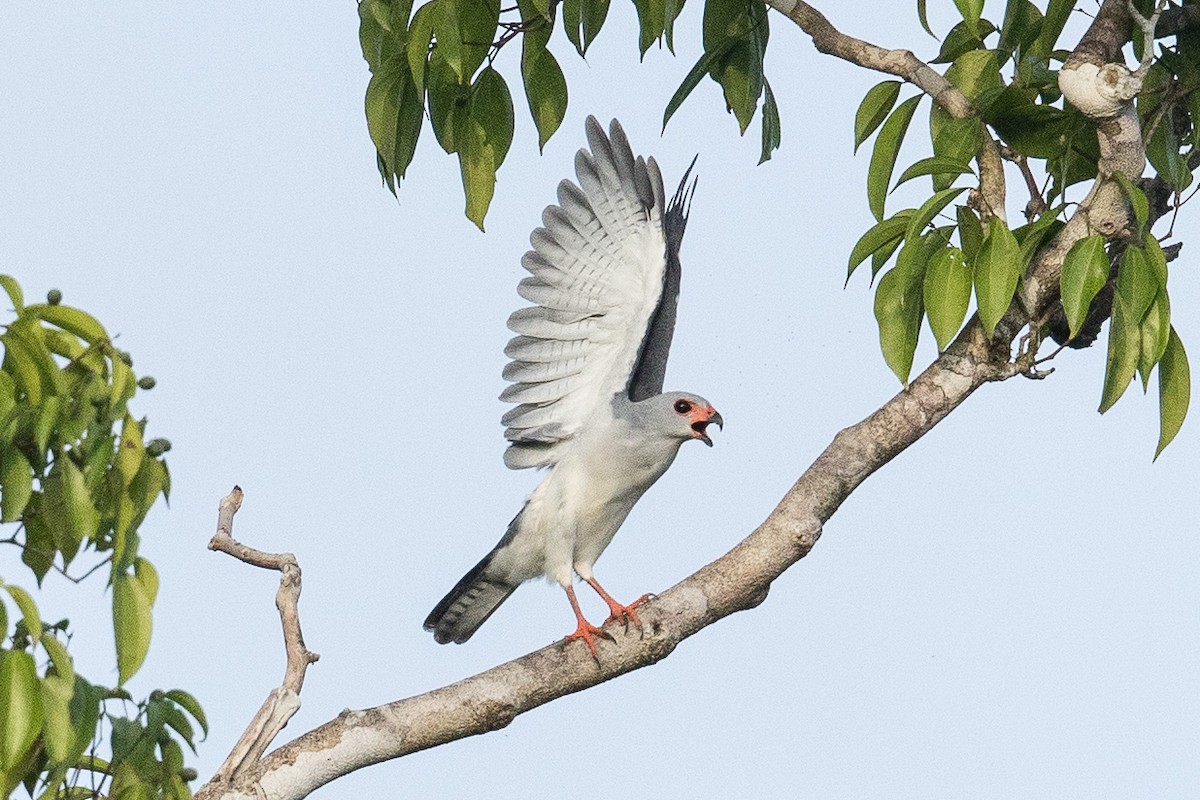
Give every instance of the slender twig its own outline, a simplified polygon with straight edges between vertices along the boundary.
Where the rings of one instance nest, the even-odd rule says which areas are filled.
[[[220,502],[217,531],[209,543],[209,549],[224,552],[250,565],[281,572],[280,585],[276,595],[276,605],[280,613],[287,658],[287,665],[282,685],[271,692],[216,774],[214,780],[229,783],[256,764],[275,737],[300,707],[299,696],[308,664],[318,661],[319,655],[306,649],[300,627],[298,605],[301,589],[301,569],[292,553],[270,554],[244,545],[231,538],[233,519],[243,500],[243,491],[236,485],[230,494]]]
[[[999,150],[1001,157],[1015,164],[1021,173],[1030,194],[1030,200],[1026,205],[1024,213],[1028,222],[1031,222],[1043,213],[1047,208],[1043,195],[1028,164],[1028,158],[1023,154],[1015,151],[1006,145],[1000,145]]]

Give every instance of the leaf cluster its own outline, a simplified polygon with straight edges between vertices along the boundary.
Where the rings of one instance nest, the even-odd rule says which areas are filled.
[[[930,154],[907,167],[893,183],[897,162],[923,94],[900,101],[901,83],[887,80],[869,89],[854,119],[855,149],[874,136],[866,183],[868,207],[877,222],[859,238],[849,257],[847,279],[870,258],[872,281],[883,272],[876,289],[875,311],[884,360],[903,383],[908,379],[924,319],[943,351],[962,328],[973,300],[983,330],[991,337],[1013,301],[1024,274],[1042,246],[1053,239],[1068,217],[1067,190],[1077,182],[1097,179],[1098,139],[1094,122],[1061,100],[1056,74],[1068,54],[1054,48],[1075,3],[1051,0],[1043,11],[1027,0],[1008,0],[1000,25],[983,17],[983,0],[954,0],[962,19],[946,34],[932,63],[948,64],[944,76],[969,99],[973,113],[958,118],[932,104],[928,116]],[[1166,256],[1150,231],[1150,202],[1131,176],[1115,175],[1129,202],[1131,229],[1106,238],[1097,234],[1079,241],[1069,253],[1062,271],[1061,298],[1072,339],[1101,301],[1100,290],[1114,281],[1108,353],[1100,410],[1110,409],[1137,373],[1146,389],[1152,369],[1159,369],[1161,431],[1158,454],[1178,432],[1188,405],[1190,380],[1184,348],[1171,325]],[[1138,103],[1149,161],[1178,199],[1200,161],[1196,156],[1200,103],[1200,36],[1184,31],[1153,65]],[[991,147],[1003,148],[1007,157],[1020,165],[1032,187],[1031,163],[1038,165],[1046,180],[1027,205],[1027,224],[1010,229],[1003,209],[989,208],[985,193],[975,186],[973,164]],[[921,176],[931,179],[930,194],[919,206],[886,214],[887,197],[899,186]],[[917,3],[922,25],[930,32],[924,2]],[[967,201],[947,210],[968,188]]]
[[[510,8],[502,8],[499,0],[429,0],[414,11],[414,0],[359,0],[360,45],[371,72],[365,103],[368,130],[377,152],[377,165],[384,183],[394,194],[412,162],[426,119],[443,151],[458,156],[466,204],[465,215],[481,228],[495,190],[496,175],[511,145],[514,132],[514,105],[508,81],[494,65],[499,50],[517,38],[521,40],[520,78],[541,149],[562,124],[568,103],[567,81],[549,44],[561,18],[562,33],[580,57],[585,57],[607,19],[611,0],[519,0]],[[706,0],[703,24],[704,53],[666,106],[663,127],[705,75],[721,85],[726,103],[744,133],[763,100],[762,161],[767,160],[780,141],[779,111],[763,70],[769,30],[766,5],[758,0]],[[654,43],[664,41],[673,53],[675,24],[685,0],[632,0],[639,19],[639,49],[642,57]]]
[[[128,405],[138,391],[153,388],[154,378],[135,376],[130,355],[118,348],[98,320],[80,309],[61,304],[61,293],[52,290],[45,303],[26,304],[19,284],[8,275],[0,279],[15,314],[0,336],[0,521],[16,527],[3,543],[19,547],[22,561],[39,585],[52,568],[77,583],[105,566],[111,591],[118,685],[110,689],[91,684],[77,673],[67,647],[69,622],[45,625],[32,595],[14,583],[0,579],[0,785],[0,797],[23,783],[31,795],[54,797],[83,790],[81,780],[94,787],[110,779],[112,797],[139,782],[145,788],[128,792],[131,797],[188,797],[176,742],[164,740],[157,729],[151,740],[162,767],[146,772],[149,756],[119,753],[115,734],[145,716],[149,723],[161,717],[191,747],[191,727],[177,726],[177,714],[157,709],[165,702],[178,704],[204,725],[202,711],[193,698],[180,691],[140,703],[133,719],[106,710],[106,704],[128,705],[133,700],[121,686],[135,674],[145,659],[151,637],[151,611],[160,581],[151,563],[139,555],[139,527],[158,498],[169,494],[170,476],[162,455],[171,448],[167,439],[145,440],[146,421],[133,418]],[[95,756],[94,745],[105,718],[113,732],[114,757],[106,764]],[[85,553],[93,564],[80,578],[70,572]],[[19,611],[10,627],[9,609]]]

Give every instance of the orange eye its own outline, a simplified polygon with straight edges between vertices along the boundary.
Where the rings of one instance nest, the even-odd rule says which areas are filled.
[[[685,400],[678,400],[674,405],[674,410],[681,415],[686,414],[691,411],[693,407],[691,403]]]

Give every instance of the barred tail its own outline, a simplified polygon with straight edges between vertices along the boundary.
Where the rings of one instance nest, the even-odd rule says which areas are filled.
[[[452,642],[459,644],[466,642],[490,616],[518,587],[485,576],[485,572],[492,559],[492,552],[465,575],[431,612],[424,623],[424,629],[433,632],[435,640],[440,644]]]

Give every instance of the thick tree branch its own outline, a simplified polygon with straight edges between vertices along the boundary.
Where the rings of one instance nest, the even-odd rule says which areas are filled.
[[[291,553],[270,554],[246,546],[234,540],[231,535],[233,519],[243,500],[243,491],[236,485],[220,504],[217,530],[209,544],[209,549],[222,551],[252,566],[280,571],[280,584],[276,597],[276,605],[280,613],[287,658],[287,665],[282,685],[271,692],[214,777],[211,784],[227,784],[238,779],[249,767],[257,764],[269,745],[300,707],[299,695],[308,665],[317,661],[320,657],[305,647],[299,621],[298,604],[301,591],[301,570],[295,558]]]

